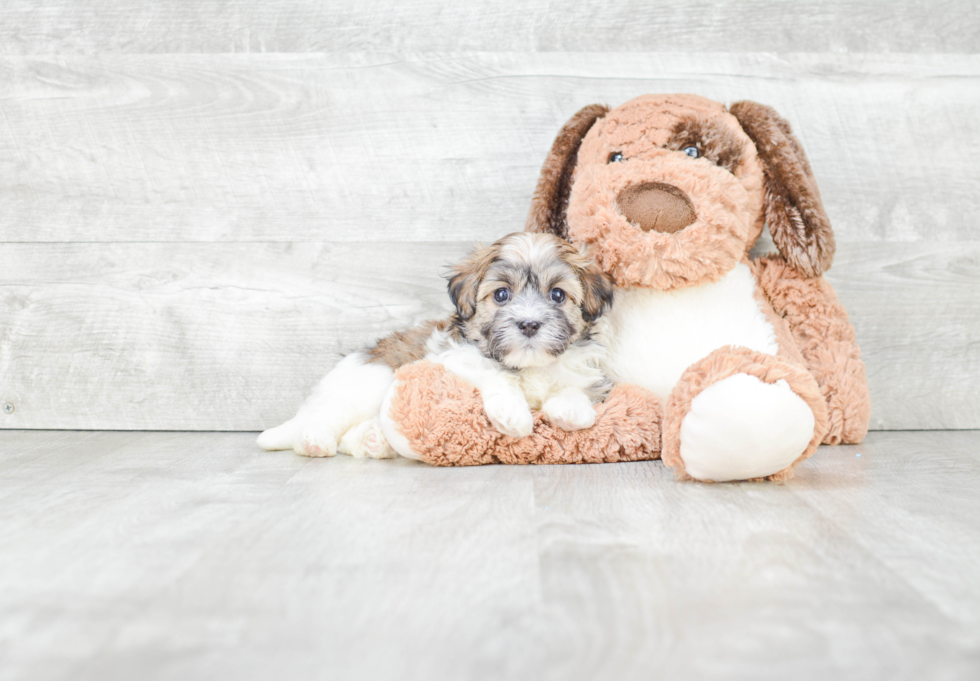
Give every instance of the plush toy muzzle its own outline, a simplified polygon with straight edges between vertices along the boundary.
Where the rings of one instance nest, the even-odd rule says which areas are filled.
[[[744,255],[753,217],[750,213],[750,197],[735,175],[702,159],[693,159],[678,151],[651,148],[644,155],[613,163],[584,163],[577,168],[567,211],[568,238],[589,245],[591,254],[621,287],[638,286],[669,290],[715,281],[735,266]]]
[[[656,182],[649,182],[630,187],[623,191],[616,199],[618,209],[629,222],[643,231],[655,231],[671,234],[685,228],[697,220],[691,200],[678,188],[668,184]]]

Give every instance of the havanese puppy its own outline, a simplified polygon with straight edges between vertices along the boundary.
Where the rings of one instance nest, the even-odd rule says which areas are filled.
[[[529,436],[533,427],[532,410],[541,411],[552,424],[567,431],[590,427],[595,422],[594,404],[604,399],[612,385],[603,372],[604,348],[592,337],[596,325],[613,300],[613,281],[576,247],[551,234],[514,233],[475,251],[450,270],[448,289],[455,311],[449,319],[430,322],[383,338],[372,347],[345,357],[324,379],[293,419],[260,435],[257,443],[265,449],[292,449],[307,456],[331,456],[338,452],[381,459],[396,454],[417,458],[391,423],[386,421],[387,394],[394,384],[394,369],[422,358],[439,363],[480,391],[488,419],[499,432],[514,437]]]

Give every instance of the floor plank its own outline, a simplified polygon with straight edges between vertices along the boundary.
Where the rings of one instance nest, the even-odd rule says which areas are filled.
[[[980,528],[975,490],[980,482],[980,432],[874,433],[859,447],[823,447],[788,484],[678,484],[659,462],[569,467],[486,467],[446,471],[408,461],[318,460],[256,450],[253,433],[93,433],[0,431],[0,637],[0,679],[356,678],[363,679],[638,678],[705,679],[968,679],[980,674]]]

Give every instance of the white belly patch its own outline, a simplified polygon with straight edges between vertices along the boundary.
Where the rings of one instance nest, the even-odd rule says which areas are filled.
[[[740,264],[717,283],[666,292],[643,288],[617,289],[613,306],[597,334],[598,339],[609,349],[607,373],[614,381],[635,384],[650,390],[666,400],[685,369],[718,348],[728,345],[741,346],[772,355],[777,354],[778,348],[774,330],[754,297],[756,282],[747,264]]]

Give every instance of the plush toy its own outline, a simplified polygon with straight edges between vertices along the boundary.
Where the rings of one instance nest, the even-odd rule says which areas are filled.
[[[660,458],[684,479],[715,481],[785,478],[821,444],[860,443],[869,426],[870,406],[864,368],[847,315],[822,273],[830,266],[836,244],[807,157],[786,121],[769,107],[744,100],[729,107],[692,95],[658,95],[639,97],[614,109],[594,104],[581,110],[561,129],[544,164],[526,224],[526,231],[549,232],[585,246],[616,285],[615,300],[598,336],[609,350],[608,372],[618,385],[598,407],[594,427],[566,433],[536,415],[534,433],[520,440],[499,434],[488,422],[476,390],[433,363],[419,362],[400,368],[381,412],[386,435],[401,453],[437,465],[606,462]],[[767,224],[780,254],[749,260],[749,252]]]

